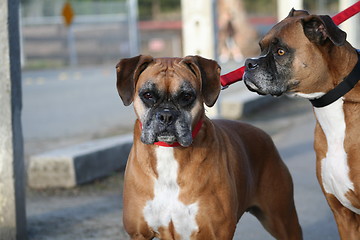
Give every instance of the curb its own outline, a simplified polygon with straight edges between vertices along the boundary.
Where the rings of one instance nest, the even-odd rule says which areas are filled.
[[[132,145],[133,139],[132,134],[91,141],[76,145],[43,153],[39,155],[31,156],[28,171],[28,185],[32,188],[40,189],[47,188],[68,188],[95,180],[95,179],[107,176],[115,171],[124,169]]]

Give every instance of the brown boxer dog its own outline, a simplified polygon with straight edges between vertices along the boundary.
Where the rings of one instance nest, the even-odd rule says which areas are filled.
[[[280,95],[284,93],[291,93],[311,100],[317,120],[314,145],[317,161],[317,176],[323,191],[335,217],[341,238],[345,240],[360,239],[360,126],[360,85],[356,83],[360,78],[360,66],[358,52],[346,40],[346,34],[335,25],[329,16],[310,15],[305,11],[297,11],[293,9],[287,18],[275,25],[264,37],[260,42],[261,54],[259,58],[247,59],[244,80],[248,88],[261,94]]]
[[[213,106],[220,92],[220,68],[215,61],[196,56],[190,56],[183,58],[153,58],[149,56],[138,56],[133,58],[123,59],[117,64],[117,88],[124,105],[133,103],[137,118],[134,128],[134,142],[125,171],[123,206],[124,227],[132,239],[140,240],[157,238],[165,239],[232,240],[237,223],[244,212],[248,211],[256,216],[270,233],[278,239],[303,239],[294,204],[292,179],[287,168],[281,159],[270,137],[262,131],[245,123],[223,120],[211,121],[205,116],[204,103],[208,106]]]

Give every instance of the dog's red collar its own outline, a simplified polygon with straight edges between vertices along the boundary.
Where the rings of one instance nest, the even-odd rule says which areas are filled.
[[[196,137],[200,130],[203,124],[203,119],[200,119],[195,126],[192,132],[192,138],[194,139]],[[154,143],[156,145],[164,147],[176,147],[181,146],[180,143],[176,142],[175,142],[171,144],[166,143],[166,142],[159,141]],[[142,124],[139,120],[140,126],[141,130],[142,128]]]

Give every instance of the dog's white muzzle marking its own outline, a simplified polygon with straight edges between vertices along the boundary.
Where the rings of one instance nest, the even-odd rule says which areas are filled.
[[[182,240],[190,240],[190,237],[193,232],[198,230],[198,226],[195,219],[198,211],[198,203],[187,205],[178,200],[180,188],[177,182],[178,170],[178,163],[174,156],[174,148],[170,147],[164,147],[158,146],[156,150],[157,166],[158,178],[154,180],[154,199],[148,201],[143,211],[144,217],[149,226],[155,231],[157,232],[160,227],[167,228],[172,220],[176,232],[180,235]]]
[[[354,186],[349,177],[349,168],[347,160],[347,155],[344,148],[344,143],[346,126],[345,121],[343,107],[343,99],[341,98],[326,107],[318,108],[314,107],[315,114],[325,134],[327,142],[328,148],[326,156],[321,162],[321,175],[324,188],[327,193],[332,194],[346,207],[355,213],[360,214],[360,209],[354,207],[348,199],[347,200],[346,193],[350,190],[354,191]]]
[[[321,92],[317,92],[308,94],[304,94],[304,93],[299,92],[297,93],[289,93],[289,95],[300,97],[308,99],[315,99],[320,97],[324,95],[326,93]]]

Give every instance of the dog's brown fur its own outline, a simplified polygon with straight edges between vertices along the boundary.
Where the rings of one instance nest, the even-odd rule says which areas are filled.
[[[223,120],[210,121],[205,115],[203,103],[213,105],[220,91],[219,68],[216,62],[196,56],[181,58],[166,58],[154,59],[144,56],[122,60],[118,65],[118,80],[117,84],[120,96],[128,106],[133,100],[136,114],[141,121],[145,121],[152,110],[158,113],[157,107],[164,103],[168,107],[177,106],[177,96],[186,81],[197,94],[191,109],[177,110],[179,114],[191,114],[191,120],[183,123],[193,126],[202,118],[204,122],[201,129],[189,147],[175,147],[171,151],[152,144],[144,144],[141,140],[143,134],[139,120],[136,121],[134,129],[134,144],[126,167],[124,193],[124,226],[132,239],[151,239],[155,237],[162,239],[188,239],[182,233],[174,215],[165,225],[155,227],[145,212],[150,202],[156,198],[156,182],[163,173],[157,167],[159,163],[157,150],[171,152],[178,165],[176,183],[179,187],[178,201],[187,206],[195,204],[198,208],[195,218],[195,230],[191,232],[190,239],[205,240],[232,240],[237,222],[245,211],[249,211],[257,217],[271,234],[278,239],[303,239],[293,200],[293,191],[292,180],[287,168],[281,159],[270,137],[262,131],[245,123]],[[152,107],[147,107],[141,96],[142,88],[153,83],[157,90],[166,97],[159,98]],[[158,216],[165,213],[160,209],[153,215]],[[169,163],[174,160],[170,156]]]

